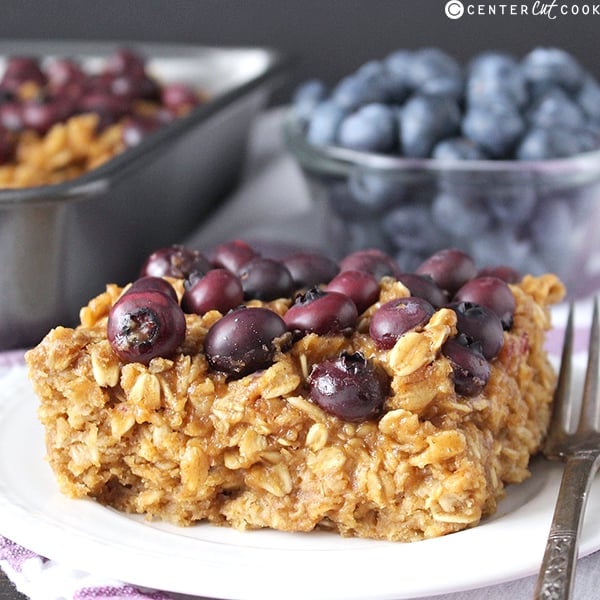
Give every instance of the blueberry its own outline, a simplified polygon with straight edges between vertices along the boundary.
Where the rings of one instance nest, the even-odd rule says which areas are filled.
[[[513,293],[506,282],[496,277],[485,276],[483,277],[476,277],[466,282],[455,294],[453,298],[455,302],[463,302],[481,305],[490,310],[497,315],[505,329],[509,329],[512,325],[513,318],[516,306],[516,302]]]
[[[110,310],[107,325],[107,338],[115,354],[124,362],[139,362],[147,365],[154,357],[170,358],[180,344],[185,340],[186,322],[182,309],[170,296],[155,289],[142,289],[124,293]]]
[[[140,272],[140,276],[187,278],[193,275],[203,275],[211,269],[211,265],[207,259],[199,252],[178,244],[158,249],[149,256],[144,263]]]
[[[298,87],[295,92],[292,99],[292,105],[295,112],[300,119],[309,119],[317,105],[325,99],[327,95],[327,90],[325,84],[320,80],[316,79],[312,79],[305,82]]]
[[[351,331],[355,326],[358,316],[357,308],[353,301],[345,294],[334,291],[324,291],[318,288],[312,288],[298,296],[293,304],[283,317],[286,325],[289,329],[298,335],[313,333],[320,335],[334,334],[341,334]]]
[[[403,103],[410,94],[411,89],[408,75],[412,58],[412,52],[408,50],[397,50],[386,57],[384,61],[384,66],[386,70],[387,88],[390,101],[397,104]]]
[[[489,266],[481,268],[477,273],[477,277],[491,276],[496,277],[506,282],[506,283],[515,284],[520,282],[522,278],[522,274],[515,269],[507,265],[502,264],[495,266]]]
[[[460,65],[453,57],[438,48],[426,47],[415,51],[409,64],[408,69],[408,80],[413,89],[418,90],[429,82],[440,78],[445,79],[461,80],[462,76],[462,70]]]
[[[204,343],[204,349],[209,364],[213,369],[221,371],[232,377],[240,377],[269,366],[273,361],[276,351],[285,341],[287,329],[283,319],[276,313],[266,308],[258,307],[249,308],[243,307],[231,311],[214,323],[208,331]]]
[[[439,308],[447,302],[447,294],[435,283],[431,277],[410,272],[403,273],[398,276],[398,280],[410,291],[411,296],[422,298],[428,302],[435,308]]]
[[[581,108],[559,87],[555,87],[548,90],[538,98],[535,104],[528,112],[527,117],[529,122],[533,127],[550,128],[554,127],[558,125],[573,128],[584,128],[586,119]]]
[[[581,134],[580,130],[564,127],[554,127],[550,128],[533,128],[527,132],[521,141],[516,151],[516,157],[520,160],[540,160],[562,158],[576,155],[585,150],[584,142],[585,138]]]
[[[577,96],[577,100],[585,115],[594,121],[600,122],[600,83],[591,77],[586,77],[580,90]]]
[[[481,52],[471,59],[468,65],[468,76],[484,74],[499,78],[503,78],[512,71],[519,68],[518,60],[511,54],[503,51],[492,50]]]
[[[126,293],[141,292],[149,291],[162,293],[175,303],[179,302],[177,294],[172,285],[165,279],[161,277],[148,276],[144,276],[134,281],[128,289]]]
[[[369,326],[369,334],[379,348],[386,350],[391,349],[400,337],[409,331],[421,328],[427,324],[435,311],[434,307],[424,298],[410,296],[392,300],[381,305],[372,316]]]
[[[181,305],[186,312],[202,315],[211,310],[217,310],[224,314],[242,304],[244,297],[243,289],[239,278],[228,270],[220,268],[216,268],[209,271],[203,276],[196,279],[187,286],[183,296]]]
[[[399,49],[390,53],[383,61],[384,66],[388,73],[396,75],[399,78],[408,83],[410,66],[414,55],[413,51],[406,49]]]
[[[294,282],[291,274],[284,264],[278,261],[272,259],[260,257],[255,257],[242,266],[237,273],[243,289],[245,299],[257,299],[265,301],[270,301],[279,298],[288,297],[292,292],[294,288]]]
[[[395,148],[398,135],[398,124],[393,110],[384,104],[372,103],[363,106],[353,113],[349,115],[341,122],[338,133],[338,143],[342,146],[357,150],[369,152],[389,153]]]
[[[387,253],[391,251],[391,245],[382,232],[382,216],[378,215],[373,218],[368,218],[364,217],[354,222],[348,222],[344,224],[343,239],[346,243],[345,247],[348,251],[376,247]]]
[[[513,182],[507,174],[504,179],[504,184],[493,187],[486,194],[486,203],[489,208],[491,214],[503,224],[518,225],[528,222],[532,216],[537,202],[537,196],[534,182],[525,176],[522,178],[515,178]]]
[[[451,98],[457,101],[461,101],[463,96],[464,83],[461,77],[451,77],[438,77],[425,81],[419,88],[419,93],[426,95],[438,95],[447,98]]]
[[[484,265],[495,266],[506,263],[518,270],[522,270],[528,257],[532,251],[532,242],[524,236],[519,235],[519,231],[512,227],[499,227],[488,231],[484,237],[473,237],[470,244],[470,251],[478,264]]]
[[[394,259],[397,263],[400,269],[404,272],[413,272],[423,261],[426,257],[423,252],[417,252],[404,248],[398,248],[394,253]]]
[[[331,281],[339,272],[339,267],[335,261],[322,253],[304,251],[295,253],[284,258],[282,262],[292,276],[293,282],[296,289],[308,288]]]
[[[468,302],[453,302],[449,306],[455,313],[457,317],[457,330],[459,334],[463,334],[467,339],[469,343],[479,342],[481,348],[481,352],[486,359],[491,360],[500,352],[504,342],[504,334],[502,322],[495,312],[488,308],[479,304]]]
[[[442,289],[447,291],[452,294],[468,281],[476,276],[477,270],[474,260],[468,253],[456,248],[447,248],[436,252],[425,260],[416,270],[416,274],[426,275],[432,278],[435,283]]]
[[[382,370],[359,353],[343,353],[336,359],[328,359],[314,365],[308,378],[309,394],[310,399],[324,410],[344,420],[358,422],[377,417],[381,411],[389,391],[389,378]]]
[[[436,144],[432,152],[432,158],[443,160],[485,160],[487,157],[481,148],[473,141],[463,137],[456,137],[443,140]]]
[[[438,229],[433,226],[427,205],[410,205],[400,206],[387,213],[382,223],[382,228],[392,243],[394,247],[414,251],[427,251],[442,244],[443,240]]]
[[[490,226],[492,221],[491,215],[486,205],[485,199],[478,195],[473,195],[472,191],[467,191],[462,193],[443,192],[438,194],[435,198],[432,205],[432,221],[440,229],[460,239],[474,235],[484,235]]]
[[[355,205],[353,209],[358,212],[357,216],[378,214],[393,206],[406,202],[407,194],[407,188],[399,178],[380,172],[376,172],[360,169],[353,169],[349,176],[348,182],[349,192]]]
[[[524,185],[521,189],[505,190],[500,189],[491,191],[487,200],[490,211],[500,222],[513,226],[521,225],[522,223],[526,223],[532,218],[537,202],[537,195],[533,187]]]
[[[386,276],[398,277],[400,270],[395,262],[387,253],[375,248],[368,248],[355,251],[349,254],[340,261],[340,271],[355,270],[368,272],[372,274],[379,280]]]
[[[337,135],[340,124],[345,116],[347,111],[338,104],[330,100],[326,100],[317,105],[313,111],[307,129],[306,138],[309,143],[317,145],[328,145],[335,144],[337,140]]]
[[[379,280],[372,274],[366,271],[350,270],[346,270],[336,275],[325,287],[325,291],[334,291],[344,294],[350,298],[356,306],[359,313],[363,312],[378,300],[380,292]]]
[[[544,90],[555,85],[559,86],[570,92],[576,92],[582,85],[585,78],[584,70],[575,58],[570,54],[562,49],[551,47],[539,47],[527,54],[522,61],[522,69],[527,79],[534,90]]]
[[[538,212],[536,219],[532,220],[529,229],[533,244],[543,262],[554,270],[561,272],[566,265],[569,255],[564,248],[569,248],[573,242],[573,233],[576,229],[576,223],[574,222],[573,207],[572,203],[568,203],[562,199],[547,198],[542,202],[543,209]]]
[[[528,102],[528,93],[525,78],[516,60],[509,54],[498,52],[488,52],[480,55],[471,63],[466,85],[466,99],[469,106],[481,104],[486,105],[493,101],[502,101],[517,107],[522,107]]]
[[[460,123],[460,109],[454,100],[438,96],[415,95],[404,104],[401,114],[400,134],[402,151],[405,156],[422,158],[429,157],[435,144],[444,138],[453,136],[458,132]]]
[[[491,157],[500,159],[509,157],[524,131],[525,127],[524,121],[517,109],[508,104],[502,103],[489,103],[491,104],[473,106],[468,109],[463,119],[462,126],[463,135],[470,139],[484,149]]]
[[[475,396],[482,392],[489,380],[490,374],[490,365],[483,355],[479,352],[476,346],[469,346],[463,343],[457,338],[451,338],[442,346],[442,353],[447,357],[451,364],[453,372],[452,376],[456,392],[461,395],[469,397]]]
[[[234,239],[220,244],[215,247],[211,255],[211,262],[216,267],[227,269],[233,273],[237,273],[243,266],[251,260],[259,256],[258,252],[249,244],[245,241],[240,239]]]
[[[352,111],[363,105],[370,103],[375,103],[386,102],[387,98],[387,93],[383,79],[380,74],[367,73],[361,76],[356,74],[345,77],[339,82],[332,92],[331,99],[340,107],[347,111]]]

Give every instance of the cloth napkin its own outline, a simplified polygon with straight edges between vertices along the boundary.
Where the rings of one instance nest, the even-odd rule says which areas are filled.
[[[317,248],[321,247],[323,221],[318,208],[310,202],[308,192],[296,165],[286,152],[281,136],[282,109],[273,109],[258,118],[250,138],[249,155],[244,178],[240,187],[213,217],[184,242],[199,247],[208,247],[220,241],[237,237],[295,244]],[[142,588],[120,581],[101,578],[93,574],[75,570],[36,554],[6,538],[0,536],[0,567],[19,591],[32,600],[203,600],[199,597]],[[518,600],[532,597],[536,577],[531,577],[478,589],[436,596],[436,600]],[[600,551],[579,560],[575,588],[575,600],[599,599],[598,578],[600,574]],[[0,385],[12,368],[23,368],[23,351],[0,352]],[[560,332],[549,339],[550,350],[556,352],[560,344]]]

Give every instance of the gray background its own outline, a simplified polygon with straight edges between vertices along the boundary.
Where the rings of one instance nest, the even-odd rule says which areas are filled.
[[[444,13],[445,0],[71,0],[3,0],[0,4],[0,38],[72,38],[105,40],[158,41],[218,45],[267,45],[287,51],[298,59],[292,78],[274,97],[273,103],[285,102],[297,82],[310,76],[319,76],[329,83],[348,73],[370,58],[383,57],[396,48],[415,48],[432,45],[441,47],[463,60],[484,49],[505,49],[521,55],[537,45],[556,45],[574,53],[588,69],[600,76],[599,51],[600,16],[558,16],[553,20],[543,16],[465,16],[458,20],[449,20]],[[600,0],[554,0],[570,8],[576,4],[592,6]],[[513,0],[512,4],[518,9],[523,5],[532,8],[535,0]],[[512,0],[496,0],[497,11],[501,4],[510,4]],[[489,3],[465,0],[465,6]]]

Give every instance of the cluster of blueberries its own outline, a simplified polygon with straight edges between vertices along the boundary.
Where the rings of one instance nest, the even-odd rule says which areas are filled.
[[[470,255],[456,249],[446,249],[431,256],[413,273],[402,272],[390,256],[376,249],[367,249],[351,253],[338,263],[319,253],[298,252],[277,260],[264,256],[241,239],[219,244],[209,259],[197,251],[178,245],[159,249],[148,257],[137,280],[128,287],[110,310],[107,326],[107,337],[112,348],[122,361],[148,363],[156,357],[170,358],[185,341],[186,313],[203,314],[216,309],[223,314],[208,330],[203,342],[203,351],[210,368],[234,380],[272,365],[278,351],[285,351],[296,341],[307,335],[350,335],[358,328],[360,315],[379,299],[381,278],[390,276],[400,281],[410,290],[411,295],[381,304],[369,319],[368,334],[380,351],[390,350],[405,332],[424,327],[438,308],[447,307],[456,312],[458,335],[446,341],[441,351],[452,364],[455,390],[463,396],[475,396],[483,390],[490,376],[490,363],[503,348],[505,330],[512,328],[515,300],[508,284],[519,280],[519,275],[509,268],[478,270]],[[390,390],[390,376],[371,359],[358,352],[344,353],[313,365],[306,382],[310,398],[325,410],[345,420],[359,421],[379,416]],[[249,307],[246,302],[253,300],[271,301],[288,298],[291,306],[281,315],[267,305]],[[184,279],[184,291],[180,302],[167,277]]]
[[[572,55],[558,48],[536,48],[520,60],[506,53],[493,51],[478,54],[466,67],[438,48],[396,51],[382,60],[369,61],[329,90],[321,80],[310,80],[299,86],[293,98],[293,110],[305,138],[312,146],[336,146],[364,152],[416,159],[441,159],[437,166],[388,169],[369,167],[357,157],[347,178],[333,177],[315,168],[307,169],[329,201],[333,213],[343,224],[343,252],[375,245],[392,254],[405,269],[413,268],[432,252],[445,247],[458,246],[469,252],[481,264],[509,263],[517,269],[538,274],[551,270],[562,275],[568,264],[575,231],[582,227],[598,182],[569,182],[558,177],[540,185],[525,161],[567,158],[600,148],[600,84]],[[497,160],[511,161],[511,168],[486,170],[486,166]],[[445,169],[449,161],[462,161],[461,169]]]
[[[535,160],[571,156],[600,147],[600,84],[572,55],[558,48],[536,48],[519,61],[508,53],[488,52],[477,55],[466,68],[439,48],[424,48],[416,51],[398,50],[381,61],[368,61],[354,73],[342,79],[330,92],[320,80],[309,80],[297,89],[293,101],[295,111],[306,124],[306,138],[313,144],[337,145],[361,151],[400,155],[414,158]]]
[[[142,137],[174,119],[200,102],[200,95],[188,85],[177,83],[161,84],[147,72],[144,58],[133,50],[123,47],[117,49],[105,59],[101,68],[96,72],[90,72],[74,58],[60,57],[45,61],[33,56],[15,56],[8,59],[0,81],[0,163],[12,160],[17,135],[26,129],[44,135],[54,124],[65,121],[73,115],[92,112],[98,114],[100,130],[123,119],[124,125],[123,139],[127,146],[138,144]],[[139,110],[138,102],[146,103],[145,110]],[[148,110],[150,104],[154,105],[155,111]]]

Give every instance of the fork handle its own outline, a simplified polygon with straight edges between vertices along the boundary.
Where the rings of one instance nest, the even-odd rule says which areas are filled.
[[[568,600],[572,594],[577,556],[579,533],[591,482],[600,464],[600,454],[596,452],[582,452],[568,458],[564,468],[552,522],[542,563],[536,584],[534,600]]]

